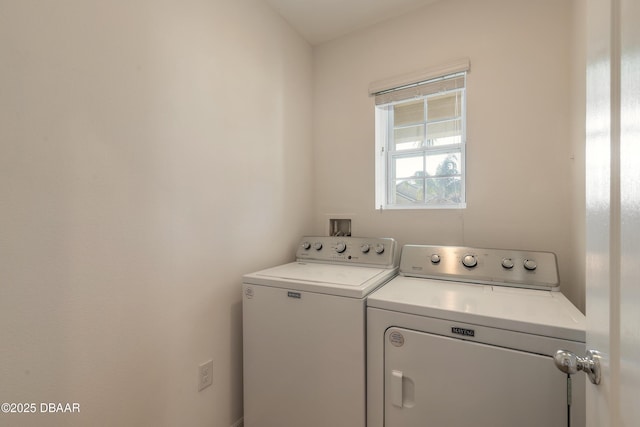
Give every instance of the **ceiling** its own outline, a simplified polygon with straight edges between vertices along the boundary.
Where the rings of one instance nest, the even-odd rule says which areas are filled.
[[[275,10],[311,44],[316,45],[344,35],[361,28],[393,18],[440,0],[264,0]]]

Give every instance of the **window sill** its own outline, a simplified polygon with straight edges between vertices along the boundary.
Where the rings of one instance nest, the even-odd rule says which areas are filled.
[[[375,210],[383,211],[387,210],[400,211],[405,211],[409,210],[414,211],[437,210],[451,210],[466,209],[466,203],[460,203],[456,204],[450,204],[416,205],[392,205],[378,206]]]

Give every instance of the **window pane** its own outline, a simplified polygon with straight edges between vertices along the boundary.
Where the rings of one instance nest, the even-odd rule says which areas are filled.
[[[461,168],[461,152],[455,152],[453,153],[447,153],[431,155],[427,155],[426,162],[426,166],[427,176],[447,176],[460,174]]]
[[[448,177],[446,178],[428,178],[426,184],[427,191],[426,202],[428,204],[437,204],[458,203],[462,203],[461,184],[461,177]]]
[[[462,126],[461,119],[457,119],[453,120],[449,120],[427,124],[427,137],[430,146],[438,146],[456,144],[462,144]]]
[[[461,92],[451,92],[427,98],[427,113],[428,121],[440,120],[452,118],[460,117],[462,112],[462,103]]]
[[[420,179],[416,179],[414,180],[395,180],[392,192],[392,203],[397,204],[409,204],[418,203],[422,204],[424,201],[424,180]]]
[[[398,129],[394,129],[394,134],[395,150],[402,150],[419,148],[423,146],[424,134],[424,125],[419,125],[417,126],[411,126]]]
[[[395,126],[401,126],[411,124],[424,122],[425,118],[424,113],[424,99],[419,99],[421,100],[407,102],[394,105],[394,118]]]
[[[393,167],[394,173],[393,178],[404,178],[418,176],[424,176],[424,158],[421,154],[420,156],[406,157],[395,157],[393,160]]]

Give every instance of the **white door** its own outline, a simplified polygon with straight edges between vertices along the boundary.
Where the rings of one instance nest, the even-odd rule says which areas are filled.
[[[522,336],[521,340],[537,346],[537,352],[521,351],[495,345],[453,338],[394,326],[386,331],[384,357],[385,372],[384,425],[395,427],[484,427],[507,426],[530,427],[567,427],[569,415],[573,426],[584,426],[584,402],[585,378],[581,376],[573,379],[572,407],[568,408],[567,376],[554,367],[551,355],[540,354],[543,348],[558,345],[573,351],[584,351],[584,344],[567,342],[560,344],[554,339],[532,336]],[[473,326],[476,336],[490,337],[494,331],[484,327]]]
[[[586,159],[587,241],[587,304],[586,309],[588,322],[587,347],[602,352],[603,381],[597,386],[587,383],[587,427],[623,427],[640,425],[640,267],[638,259],[640,255],[640,2],[636,0],[587,0],[587,136]]]

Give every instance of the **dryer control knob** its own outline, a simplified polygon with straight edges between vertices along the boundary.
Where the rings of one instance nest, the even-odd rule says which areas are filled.
[[[361,248],[362,253],[368,253],[370,250],[370,245],[368,243],[364,243],[363,245],[362,243],[360,250]]]
[[[345,252],[346,248],[346,244],[343,242],[339,242],[336,247],[335,249],[337,253],[341,253]]]
[[[315,242],[313,246],[314,248],[314,249],[318,250],[318,251],[322,249],[323,246],[321,242]]]
[[[462,263],[465,267],[472,268],[476,266],[477,264],[477,259],[475,255],[467,254],[462,259]]]
[[[301,245],[301,247],[305,250],[307,250],[311,248],[311,244],[307,241],[304,241]]]
[[[512,259],[510,258],[503,258],[501,264],[503,268],[507,269],[511,269],[514,267],[514,263]]]
[[[436,264],[440,263],[441,259],[440,255],[438,254],[432,254],[430,258],[430,259],[433,264]]]
[[[375,247],[375,251],[377,254],[381,254],[383,253],[385,249],[384,244],[377,244]]]
[[[528,259],[527,258],[524,262],[524,268],[527,270],[532,271],[536,269],[537,268],[537,264],[534,260]]]

